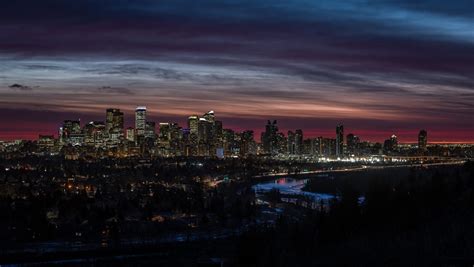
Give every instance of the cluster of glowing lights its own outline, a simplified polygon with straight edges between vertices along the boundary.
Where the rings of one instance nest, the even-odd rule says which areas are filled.
[[[363,163],[373,163],[394,162],[398,162],[403,163],[408,161],[407,159],[393,158],[385,158],[378,156],[370,156],[366,157],[347,157],[343,158],[337,157],[339,158],[322,157],[318,158],[318,162],[325,162],[323,163],[330,162],[343,162],[358,163],[362,162]]]

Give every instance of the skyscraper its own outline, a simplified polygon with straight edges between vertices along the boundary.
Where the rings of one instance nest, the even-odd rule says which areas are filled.
[[[264,133],[262,133],[262,138],[263,148],[265,153],[273,154],[277,153],[278,143],[277,135],[278,129],[277,122],[275,119],[272,123],[269,119],[268,121]]]
[[[96,121],[92,121],[90,122],[84,126],[85,143],[86,145],[95,146],[102,146],[105,139],[104,135],[106,138],[107,134],[105,131],[105,126],[103,122]]]
[[[222,121],[216,120],[214,123],[214,137],[216,140],[216,141],[220,142],[222,138],[222,134],[223,130]]]
[[[419,134],[418,135],[418,150],[423,153],[424,152],[426,152],[427,148],[427,131],[425,130],[420,130]]]
[[[287,136],[287,148],[288,154],[292,155],[295,154],[296,149],[295,146],[295,133],[293,131],[289,130]]]
[[[347,135],[346,139],[347,149],[348,153],[355,154],[356,154],[360,142],[360,138],[357,136],[351,133]]]
[[[77,134],[81,133],[81,131],[80,120],[65,120],[63,124],[63,129],[65,134],[68,135],[73,134]]]
[[[390,138],[390,139],[385,140],[384,143],[383,147],[384,151],[390,153],[396,151],[398,147],[398,139],[396,135],[394,133]]]
[[[393,134],[390,139],[391,141],[392,146],[393,150],[397,150],[398,148],[398,139],[396,135],[394,134]]]
[[[145,138],[154,139],[156,139],[156,123],[151,121],[146,121],[145,126]]]
[[[53,149],[55,141],[54,136],[55,135],[42,135],[40,134],[37,142],[38,146],[41,150],[44,150],[49,151]]]
[[[200,118],[198,122],[198,139],[200,142],[204,142],[207,143],[210,139],[212,135],[211,136],[212,128],[212,123],[204,118]]]
[[[241,136],[240,151],[240,155],[244,157],[250,154],[255,154],[255,149],[254,132],[250,130],[248,130],[243,132],[242,132]]]
[[[169,141],[170,137],[170,124],[167,122],[162,122],[164,123],[159,123],[159,137],[160,141]]]
[[[198,127],[199,117],[196,115],[192,115],[188,117],[188,127],[190,131],[190,134],[194,134],[197,135],[198,131]]]
[[[135,115],[135,126],[136,134],[139,138],[139,136],[143,136],[145,135],[146,123],[146,107],[142,106],[140,106],[136,108]]]
[[[131,127],[128,127],[126,130],[126,139],[131,142],[134,142],[135,140],[135,129]]]
[[[275,148],[278,153],[286,153],[288,150],[287,145],[288,147],[288,141],[284,134],[281,132],[277,132],[276,135],[275,139],[275,143],[276,147]]]
[[[179,127],[178,123],[173,122],[169,124],[169,132],[170,148],[173,155],[178,155],[176,154],[181,153],[181,147],[182,149],[181,143],[183,140],[184,133],[181,127]]]
[[[234,152],[235,144],[235,133],[233,130],[229,129],[223,129],[223,144],[224,152],[225,156],[229,156]]]
[[[60,142],[63,143],[80,143],[80,139],[83,138],[81,126],[80,124],[80,120],[65,120],[63,123],[62,127],[60,129]]]
[[[288,154],[295,154],[299,155],[303,154],[303,132],[300,128],[294,132],[292,131],[288,131],[287,140],[287,148]]]
[[[303,131],[301,129],[297,129],[295,132],[295,154],[299,155],[303,154]]]
[[[338,157],[342,157],[344,154],[344,128],[342,124],[341,124],[336,127],[336,156]]]
[[[124,125],[124,116],[123,112],[120,111],[120,109],[111,108],[106,110],[106,121],[105,128],[107,133],[114,131],[119,132],[123,131]]]
[[[212,110],[208,112],[203,115],[203,118],[212,123],[213,124],[215,120],[215,118],[214,111]]]
[[[198,126],[196,138],[198,149],[197,154],[203,156],[207,156],[211,154],[211,146],[213,134],[212,129],[213,131],[213,123],[205,118],[203,117],[198,119]],[[191,134],[192,139],[194,135],[195,134]]]

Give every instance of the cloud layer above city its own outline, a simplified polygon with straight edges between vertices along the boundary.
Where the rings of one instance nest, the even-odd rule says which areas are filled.
[[[381,140],[394,132],[406,141],[414,140],[419,129],[426,128],[433,141],[474,141],[474,4],[471,0],[446,2],[438,0],[424,1],[395,0],[377,1],[350,0],[346,1],[265,1],[206,0],[200,1],[168,0],[161,1],[141,0],[68,1],[64,0],[18,0],[1,2],[0,10],[0,139],[33,138],[39,133],[54,133],[63,119],[103,120],[108,106],[124,109],[129,126],[133,123],[133,111],[136,105],[147,105],[152,120],[185,122],[187,116],[213,110],[226,127],[261,131],[267,119],[278,119],[282,130],[301,128],[310,136],[334,135],[336,123],[345,123],[347,131],[360,135],[362,139]]]

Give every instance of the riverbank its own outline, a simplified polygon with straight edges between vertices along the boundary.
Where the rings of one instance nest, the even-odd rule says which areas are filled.
[[[303,171],[295,173],[271,173],[260,175],[253,176],[253,178],[260,179],[266,179],[284,177],[296,178],[306,177],[310,178],[317,175],[333,173],[346,172],[361,171],[369,169],[386,169],[395,168],[418,167],[443,166],[462,165],[468,161],[466,160],[458,160],[460,161],[441,162],[437,163],[421,164],[398,164],[390,165],[386,164],[372,165],[362,165],[355,167],[341,167],[337,169],[325,169],[310,171]]]
[[[348,170],[332,172],[328,172],[326,176],[314,176],[310,175],[306,176],[308,180],[306,184],[302,189],[303,191],[339,195],[345,190],[352,190],[361,195],[367,194],[371,187],[380,183],[384,183],[388,186],[393,187],[401,183],[421,183],[435,174],[446,176],[454,176],[456,171],[463,163],[457,162],[448,164],[413,165],[374,167],[360,168],[353,170]]]

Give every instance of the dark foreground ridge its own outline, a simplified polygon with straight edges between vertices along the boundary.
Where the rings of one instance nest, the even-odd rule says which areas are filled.
[[[66,160],[60,157],[45,157],[30,156],[22,158],[5,157],[0,160],[0,215],[0,264],[55,265],[72,266],[121,265],[218,266],[269,266],[354,265],[391,266],[456,266],[474,263],[474,163],[469,161],[431,164],[394,165],[381,162],[369,167],[355,163],[309,163],[302,161],[281,161],[264,158],[233,159],[175,158],[147,160],[137,159]],[[305,183],[299,191],[287,179],[280,172],[287,172],[288,176]],[[257,185],[271,185],[272,180],[275,186],[271,191],[254,191]],[[279,176],[267,175],[271,169]]]

